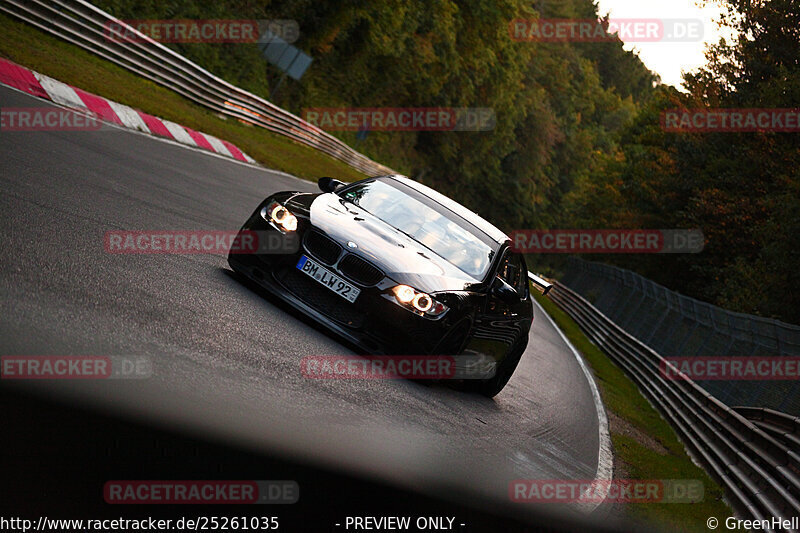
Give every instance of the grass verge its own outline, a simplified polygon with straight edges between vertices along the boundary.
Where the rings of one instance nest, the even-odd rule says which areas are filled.
[[[195,104],[175,93],[67,42],[58,39],[32,26],[0,13],[0,56],[79,88],[231,142],[265,166],[308,179],[324,176],[336,177],[345,181],[357,180],[366,176],[347,165],[315,150],[263,129],[243,124],[233,119],[223,120],[209,110]]]
[[[609,418],[609,428],[615,455],[615,478],[655,480],[660,479],[686,479],[701,480],[704,487],[704,501],[695,504],[661,503],[630,503],[621,505],[625,517],[637,522],[652,523],[671,531],[708,531],[706,520],[713,515],[722,523],[726,517],[733,516],[733,512],[723,500],[724,490],[706,472],[692,462],[673,429],[650,404],[631,380],[595,345],[587,338],[574,321],[548,298],[532,288],[533,295],[591,367]]]

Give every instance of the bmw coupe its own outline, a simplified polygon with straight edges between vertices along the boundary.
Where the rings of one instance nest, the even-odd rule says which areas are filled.
[[[503,389],[511,377],[527,345],[533,314],[525,257],[513,251],[507,235],[465,207],[426,186],[400,175],[388,175],[346,184],[331,178],[319,179],[320,193],[282,192],[269,196],[258,206],[240,230],[237,239],[251,234],[288,237],[275,243],[295,242],[295,247],[259,248],[257,253],[231,252],[227,260],[233,269],[370,355],[450,356],[480,358],[482,371],[458,380],[458,387],[493,397]]]

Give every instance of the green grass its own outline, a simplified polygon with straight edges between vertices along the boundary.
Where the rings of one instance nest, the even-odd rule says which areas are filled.
[[[704,486],[704,498],[702,502],[693,504],[673,503],[636,503],[624,504],[625,514],[634,520],[657,524],[669,530],[698,531],[707,531],[706,519],[713,516],[723,522],[726,517],[733,516],[732,510],[722,499],[724,491],[709,475],[691,461],[673,429],[648,402],[635,385],[603,352],[586,337],[575,322],[549,299],[532,288],[534,296],[592,368],[603,401],[609,414],[622,420],[611,424],[611,438],[615,456],[615,463],[622,467],[627,478],[652,480],[661,479],[686,479],[701,480]],[[660,445],[655,447],[650,439]],[[623,425],[630,431],[624,431]]]
[[[362,179],[364,175],[351,167],[322,153],[261,128],[245,125],[234,119],[224,120],[208,110],[159,85],[139,77],[123,68],[26,24],[0,14],[0,56],[79,88],[231,142],[263,165],[308,179],[324,176],[331,176],[347,181]]]

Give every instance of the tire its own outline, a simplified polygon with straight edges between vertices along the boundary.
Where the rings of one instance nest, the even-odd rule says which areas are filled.
[[[528,344],[528,336],[526,335],[518,340],[497,368],[495,375],[490,379],[479,381],[468,387],[470,391],[491,398],[500,393],[506,385],[512,376]]]
[[[464,319],[457,323],[440,341],[433,353],[443,356],[453,356],[460,355],[464,350],[471,328],[471,323],[469,319]]]

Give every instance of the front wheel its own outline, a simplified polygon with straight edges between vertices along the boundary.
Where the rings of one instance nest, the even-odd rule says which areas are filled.
[[[497,367],[495,374],[492,378],[474,383],[469,386],[470,391],[492,398],[501,392],[512,376],[528,344],[528,337],[526,335],[517,341],[506,356]]]

